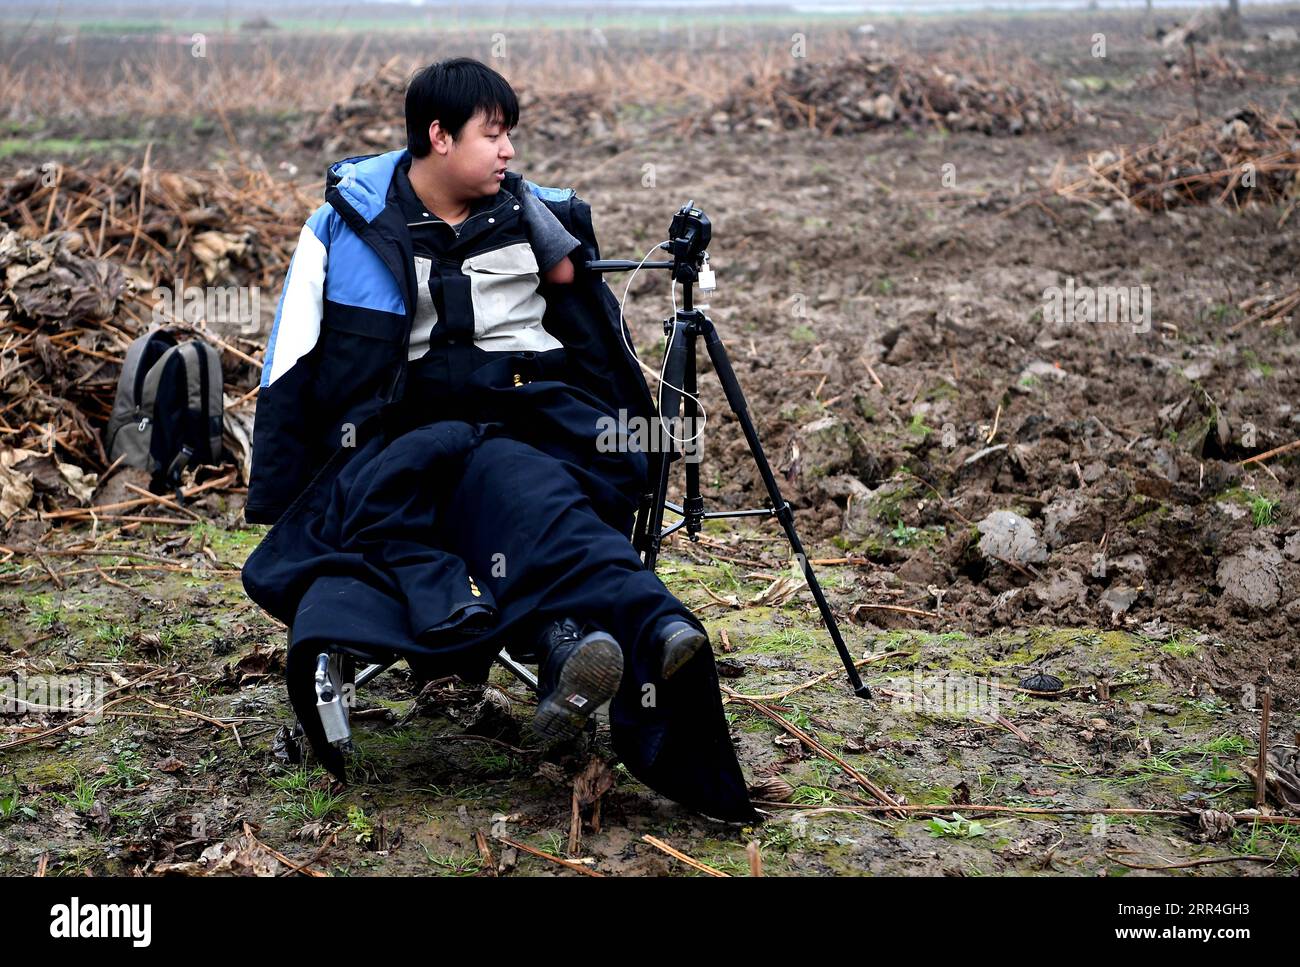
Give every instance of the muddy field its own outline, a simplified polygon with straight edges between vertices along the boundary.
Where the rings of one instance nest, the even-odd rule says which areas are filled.
[[[1300,374],[1294,312],[1260,322],[1253,308],[1297,287],[1297,192],[1276,205],[1182,205],[1153,214],[1101,193],[1068,198],[1047,190],[1055,168],[1154,142],[1184,118],[1222,119],[1246,107],[1290,114],[1300,46],[1265,43],[1263,29],[1300,25],[1300,13],[1273,10],[1243,42],[1215,42],[1248,76],[1198,84],[1161,74],[1163,50],[1131,19],[1030,18],[988,26],[949,20],[880,28],[880,38],[931,51],[971,36],[988,57],[1029,56],[1075,99],[1085,119],[1064,129],[1005,137],[939,128],[886,127],[838,137],[625,107],[607,135],[568,141],[521,137],[515,167],[543,185],[575,186],[592,205],[604,257],[640,258],[688,198],[712,218],[718,290],[708,301],[816,569],[875,700],[855,699],[778,528],[710,522],[700,542],[670,541],[658,573],[710,625],[737,749],[767,820],[742,830],[686,813],[608,765],[608,736],[545,758],[526,740],[531,697],[501,670],[486,692],[450,681],[417,694],[403,667],[361,691],[353,784],[338,786],[310,761],[293,764],[284,744],[283,629],[244,597],[237,569],[266,530],[242,523],[239,487],[212,492],[192,505],[201,520],[174,524],[17,522],[0,540],[0,668],[6,675],[91,677],[113,702],[94,723],[37,713],[0,719],[0,871],[10,874],[188,873],[534,875],[702,875],[642,837],[649,835],[722,874],[748,875],[756,851],[765,874],[1292,875],[1300,868],[1300,831],[1271,792],[1264,822],[1252,821],[1262,701],[1271,699],[1270,746],[1281,774],[1296,770],[1300,545],[1299,450],[1248,461],[1300,438]],[[705,371],[704,493],[709,511],[762,506],[761,485],[718,383]],[[270,164],[291,162],[307,186],[330,158],[302,142],[320,111],[235,116],[233,134]],[[132,131],[101,118],[83,136],[154,140],[166,164],[204,167],[223,131],[164,117]],[[1053,320],[1050,293],[1102,285],[1141,291],[1145,312],[1097,322]],[[644,359],[656,360],[670,303],[664,277],[641,275],[628,298],[628,319]],[[574,792],[605,767],[614,781],[574,838]],[[22,144],[0,162],[0,175],[43,156]],[[1020,686],[1037,672],[1061,679],[1052,697]],[[1095,30],[1108,30],[1108,57],[1088,53]],[[64,138],[72,122],[51,120],[40,131]]]

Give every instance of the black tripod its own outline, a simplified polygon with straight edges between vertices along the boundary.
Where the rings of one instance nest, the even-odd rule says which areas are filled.
[[[735,517],[775,517],[780,521],[847,673],[855,695],[870,700],[872,691],[862,682],[795,529],[792,509],[782,496],[754,426],[726,350],[711,320],[693,304],[693,287],[707,268],[707,246],[712,235],[708,217],[689,202],[675,214],[670,230],[671,261],[641,262],[626,260],[598,260],[585,263],[588,270],[598,272],[635,270],[641,268],[671,271],[674,281],[683,286],[683,304],[663,326],[669,339],[665,354],[656,437],[663,424],[679,424],[678,415],[684,404],[684,419],[679,423],[697,434],[697,339],[702,337],[730,408],[738,420],[768,494],[768,507],[760,509],[706,512],[700,489],[699,459],[686,459],[686,493],[682,506],[667,501],[669,466],[674,457],[684,455],[674,434],[661,446],[656,438],[657,466],[653,491],[644,495],[632,543],[643,556],[645,566],[653,571],[663,538],[685,526],[689,539],[696,542],[704,520]],[[665,508],[682,518],[666,529],[662,526]]]

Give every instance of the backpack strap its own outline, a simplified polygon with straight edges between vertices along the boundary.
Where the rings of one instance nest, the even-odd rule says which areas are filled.
[[[140,396],[139,407],[145,418],[152,422],[160,380],[166,367],[173,357],[182,352],[183,346],[173,345],[163,353],[154,365],[150,367],[143,380]]]
[[[212,459],[214,463],[220,462],[224,448],[223,444],[224,426],[224,392],[223,377],[219,350],[202,342],[208,375],[207,390],[207,406],[206,410]]]
[[[119,377],[112,413],[105,433],[108,452],[112,461],[123,455],[126,465],[147,468],[149,463],[149,436],[144,432],[122,434],[123,429],[134,426],[144,417],[152,418],[152,408],[146,409],[142,404],[142,392],[146,366],[150,367],[167,348],[176,344],[176,339],[170,331],[155,327],[132,341],[127,350]]]
[[[222,451],[223,417],[224,409],[222,375],[219,356],[215,348],[199,338],[184,343],[179,347],[187,368],[187,404],[193,411],[201,414],[204,421],[204,431],[207,437],[210,460],[219,461]]]

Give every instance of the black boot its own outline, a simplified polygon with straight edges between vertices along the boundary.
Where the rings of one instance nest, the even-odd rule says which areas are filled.
[[[555,622],[544,630],[538,644],[539,664],[539,703],[532,725],[533,731],[549,743],[569,740],[581,733],[592,713],[616,694],[621,680],[624,662],[621,648],[612,636],[602,631],[584,632],[576,622],[567,618]]]
[[[703,648],[708,646],[708,635],[685,620],[673,620],[664,625],[659,634],[658,639],[662,664],[662,675],[664,679],[670,678],[698,652]]]

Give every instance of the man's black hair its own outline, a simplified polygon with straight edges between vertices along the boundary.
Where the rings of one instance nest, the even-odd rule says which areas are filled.
[[[519,108],[516,94],[504,77],[484,64],[471,58],[455,58],[434,63],[416,72],[405,93],[405,114],[409,150],[412,156],[422,158],[431,152],[429,128],[434,119],[455,139],[466,123],[481,109],[492,120],[502,120],[507,130],[514,128],[518,121]]]

